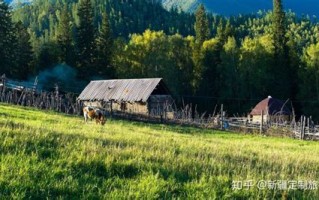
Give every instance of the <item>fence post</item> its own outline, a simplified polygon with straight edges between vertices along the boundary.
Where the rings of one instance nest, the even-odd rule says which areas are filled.
[[[301,121],[300,134],[300,138],[302,141],[303,137],[303,116],[301,116]]]
[[[305,131],[305,116],[301,116],[301,139],[303,140],[304,139]]]
[[[110,104],[110,115],[112,119],[113,116],[113,101],[111,99]]]
[[[39,76],[36,76],[33,86],[32,91],[35,92],[37,91],[38,77]]]
[[[263,120],[264,116],[263,109],[261,112],[261,117],[260,130],[260,134],[264,133],[263,132],[263,124],[264,118]]]
[[[4,95],[6,87],[6,76],[4,73],[1,77],[1,79],[3,86],[3,90],[1,91],[0,92],[4,93],[1,95]]]
[[[221,130],[223,130],[223,119],[224,121],[223,116],[223,104],[221,104]]]
[[[308,128],[307,133],[310,134],[310,118],[307,118],[307,124]]]
[[[303,139],[305,139],[307,126],[307,120],[306,116],[304,116],[304,120],[303,133]]]

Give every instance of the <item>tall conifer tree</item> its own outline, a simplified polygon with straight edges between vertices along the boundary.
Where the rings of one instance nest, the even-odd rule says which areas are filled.
[[[60,54],[59,58],[60,62],[64,62],[69,65],[73,65],[74,57],[73,41],[72,34],[71,29],[72,31],[72,24],[70,15],[68,11],[67,5],[65,5],[62,10],[60,16],[60,20],[58,26],[57,39],[57,43],[60,49]]]
[[[114,78],[114,71],[111,65],[112,54],[113,42],[111,34],[111,30],[108,16],[106,12],[102,13],[102,20],[99,31],[98,36],[96,40],[97,54],[96,62],[98,69],[99,74],[105,76],[109,78]]]
[[[203,62],[204,56],[202,52],[202,44],[207,40],[208,40],[210,35],[209,24],[207,17],[205,8],[203,4],[200,4],[197,9],[195,13],[195,23],[194,27],[195,31],[195,41],[194,45],[193,54],[194,70],[193,68],[194,77],[193,84],[194,94],[198,92],[198,88],[200,84],[201,78],[202,80]]]
[[[8,5],[2,0],[0,0],[0,73],[6,73],[8,77],[13,75],[13,71],[12,70],[15,63],[14,55],[14,45],[15,41],[14,36],[14,31],[13,24],[11,18],[11,14]]]
[[[15,25],[16,39],[15,55],[16,59],[15,58],[16,64],[16,68],[13,69],[15,74],[17,78],[22,79],[26,79],[30,73],[34,72],[34,69],[31,68],[31,63],[33,59],[33,53],[31,44],[30,39],[30,35],[28,32],[27,28],[23,25],[21,21]]]
[[[289,78],[291,73],[289,69],[289,57],[288,59],[289,54],[288,50],[286,34],[286,22],[285,13],[283,9],[282,0],[273,0],[273,33],[274,55],[274,65],[272,71],[274,80],[273,82],[275,87],[272,87],[273,96],[274,95],[280,98],[289,98],[291,94]]]
[[[286,41],[287,43],[286,34],[286,25],[285,14],[283,10],[282,1],[280,0],[274,0],[273,3],[274,8],[273,13],[273,36],[275,51],[275,58],[279,61],[283,62],[284,61],[287,48]]]
[[[81,0],[78,7],[77,14],[79,18],[79,24],[77,30],[77,44],[78,62],[78,66],[80,70],[81,71],[86,68],[91,68],[93,67],[95,50],[95,42],[94,40],[95,36],[95,32],[93,20],[94,16],[93,13],[93,9],[92,5],[91,0]]]
[[[205,8],[203,4],[201,4],[197,9],[195,14],[196,20],[195,25],[196,43],[197,41],[200,45],[201,44],[206,40],[209,39],[210,34],[209,25],[208,25],[209,23],[207,17]]]

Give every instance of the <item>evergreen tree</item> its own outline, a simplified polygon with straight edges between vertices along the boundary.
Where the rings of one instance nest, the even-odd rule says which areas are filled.
[[[114,70],[111,63],[112,58],[113,40],[111,36],[111,30],[108,16],[105,11],[102,15],[102,22],[100,27],[98,36],[96,40],[97,54],[96,62],[97,68],[97,72],[101,75],[105,76],[109,78],[114,78]]]
[[[72,25],[71,18],[68,11],[67,6],[65,5],[62,10],[60,15],[57,34],[57,43],[60,49],[59,61],[61,62],[65,62],[67,64],[72,66],[74,63],[74,51],[72,33]]]
[[[195,15],[196,20],[195,25],[196,43],[197,41],[200,45],[201,44],[206,40],[209,39],[210,35],[209,24],[205,8],[203,4],[201,4],[197,9]]]
[[[0,73],[6,73],[8,77],[9,76],[13,76],[14,75],[13,68],[15,67],[14,48],[15,41],[13,24],[11,18],[11,13],[10,13],[8,5],[2,0],[0,0]]]
[[[77,30],[77,47],[78,59],[78,63],[77,65],[81,73],[82,72],[83,72],[85,68],[91,68],[91,70],[87,70],[92,72],[93,65],[94,61],[95,47],[94,42],[95,32],[93,20],[94,15],[93,14],[93,10],[91,0],[81,0],[78,8],[77,13],[79,20],[79,24]]]
[[[207,16],[206,14],[205,7],[201,4],[200,4],[195,13],[195,23],[194,27],[195,31],[195,42],[193,46],[193,52],[194,72],[193,70],[194,76],[193,84],[194,94],[198,92],[199,87],[201,83],[200,83],[202,79],[202,72],[206,70],[203,69],[203,59],[205,59],[202,50],[202,45],[205,41],[209,39],[210,33]]]
[[[27,30],[22,23],[23,22],[19,22],[15,25],[16,39],[16,45],[15,49],[16,63],[17,67],[15,68],[14,73],[15,73],[17,78],[21,79],[25,79],[28,78],[28,74],[29,74],[35,71],[31,67],[31,63],[33,59],[33,54],[30,40],[30,36]]]
[[[272,69],[273,77],[274,78],[273,82],[274,84],[273,95],[279,98],[289,98],[291,94],[290,87],[289,79],[290,75],[289,66],[289,58],[288,60],[289,55],[287,43],[286,32],[286,23],[285,14],[283,10],[282,1],[280,0],[274,0],[273,3],[274,8],[273,13],[273,34],[274,56],[274,65]]]
[[[39,55],[38,53],[36,62],[37,64],[36,68],[36,72],[38,72],[52,67],[60,63],[59,57],[60,53],[59,48],[56,42],[47,42],[42,44],[39,50]]]
[[[221,45],[221,46],[225,44],[227,42],[228,38],[233,36],[235,35],[234,32],[233,28],[230,22],[230,20],[227,20],[225,27],[223,21],[224,20],[220,20],[220,21],[217,28],[217,38],[219,38]]]
[[[283,59],[285,53],[286,41],[286,36],[285,38],[286,31],[285,14],[283,10],[282,1],[280,0],[274,0],[273,3],[274,8],[273,13],[273,36],[275,51],[275,58],[279,59]]]

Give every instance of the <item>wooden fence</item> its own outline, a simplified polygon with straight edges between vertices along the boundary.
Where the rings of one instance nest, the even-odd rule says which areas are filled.
[[[249,132],[254,132],[266,135],[287,136],[303,140],[319,140],[319,126],[314,124],[310,116],[309,118],[301,116],[299,121],[294,120],[289,122],[270,122],[272,121],[261,123],[251,123],[248,118],[242,117],[244,118],[231,118],[225,119],[224,123],[229,124],[229,128],[236,130],[240,129]],[[273,132],[277,132],[277,134],[271,133]]]
[[[40,109],[51,110],[68,114],[77,114],[77,115],[81,114],[82,106],[81,102],[77,102],[74,94],[69,93],[65,94],[61,94],[57,91],[51,92],[40,92],[36,93],[35,91],[25,90],[17,90],[7,89],[4,87],[0,87],[0,102],[3,102],[18,105],[24,106],[35,107]]]

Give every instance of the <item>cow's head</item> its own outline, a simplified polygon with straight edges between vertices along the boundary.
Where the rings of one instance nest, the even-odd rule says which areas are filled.
[[[102,115],[100,119],[100,124],[103,125],[106,123],[106,119],[105,116]]]
[[[99,114],[96,118],[96,123],[103,125],[105,125],[106,121],[106,118],[103,114],[99,113]]]

